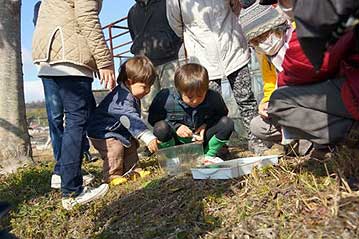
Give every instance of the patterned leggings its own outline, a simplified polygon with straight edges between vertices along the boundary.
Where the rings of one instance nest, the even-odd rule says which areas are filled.
[[[249,133],[248,139],[252,138],[249,128],[250,121],[257,115],[257,103],[251,88],[251,79],[249,69],[247,65],[242,68],[234,72],[228,76],[228,80],[229,80],[234,97],[238,106],[239,112],[245,126]],[[210,89],[214,90],[221,93],[221,79],[217,79],[215,80],[211,80],[209,84]]]
[[[255,99],[254,94],[251,87],[251,79],[249,70],[248,66],[244,66],[244,67],[234,72],[227,77],[231,86],[232,91],[237,104],[241,119],[243,120],[244,127],[245,127],[248,133],[247,140],[248,138],[248,148],[249,150],[258,154],[269,148],[267,146],[267,145],[258,138],[252,134],[249,128],[250,123],[253,118],[257,115],[257,103]],[[221,78],[216,80],[211,80],[209,86],[212,89],[220,93],[221,93]]]

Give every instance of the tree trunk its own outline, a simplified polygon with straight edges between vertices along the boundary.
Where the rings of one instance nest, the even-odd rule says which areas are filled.
[[[21,10],[21,0],[0,0],[0,174],[3,173],[14,171],[19,167],[31,162],[32,154],[29,134],[27,128],[25,103],[24,99],[23,80],[21,49],[21,33],[20,28]]]

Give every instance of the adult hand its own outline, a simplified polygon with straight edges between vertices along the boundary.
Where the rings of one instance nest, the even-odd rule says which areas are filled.
[[[157,139],[153,139],[147,146],[150,152],[153,153],[158,151],[158,141]]]
[[[194,134],[196,134],[192,137],[194,137],[195,141],[199,142],[203,142],[204,140],[204,136],[205,130],[207,125],[206,124],[202,124],[195,132]]]
[[[268,118],[268,106],[269,102],[261,102],[258,107],[258,112],[261,117],[265,119]]]
[[[181,137],[184,138],[192,137],[193,134],[191,130],[185,125],[182,125],[177,129],[176,134]]]
[[[230,5],[233,12],[236,16],[239,16],[240,14],[240,12],[242,8],[239,0],[230,0]]]
[[[114,70],[114,66],[112,65],[110,66],[109,66],[99,69],[99,76],[101,84],[104,84],[104,88],[112,90],[116,85],[115,75]]]

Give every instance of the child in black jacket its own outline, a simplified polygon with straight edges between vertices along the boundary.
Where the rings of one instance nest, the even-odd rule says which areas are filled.
[[[177,69],[174,80],[176,88],[164,89],[157,94],[150,107],[148,121],[154,128],[154,135],[161,141],[160,148],[169,147],[174,145],[188,143],[192,141],[202,141],[204,146],[205,156],[205,164],[215,163],[223,160],[215,156],[217,152],[227,143],[230,136],[234,129],[233,121],[227,116],[228,110],[220,94],[212,90],[208,89],[209,85],[208,72],[202,65],[192,63],[184,65]]]

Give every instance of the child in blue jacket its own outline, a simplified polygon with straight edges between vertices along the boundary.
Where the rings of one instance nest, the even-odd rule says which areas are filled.
[[[228,110],[221,95],[215,91],[209,89],[209,80],[207,70],[202,66],[198,64],[186,64],[177,69],[175,75],[175,85],[176,89],[171,88],[162,90],[157,94],[150,107],[148,121],[154,128],[154,134],[161,142],[159,146],[162,148],[194,141],[202,141],[205,149],[205,164],[209,164],[223,161],[215,155],[228,141],[230,136],[234,129],[233,121],[227,116]]]
[[[95,110],[89,121],[88,134],[94,146],[99,152],[104,161],[103,165],[104,177],[104,181],[116,185],[123,181],[122,175],[133,167],[138,160],[137,150],[138,144],[137,139],[142,140],[147,146],[150,151],[154,152],[158,150],[157,143],[157,139],[147,127],[145,123],[141,118],[140,99],[149,93],[152,85],[156,77],[155,68],[149,59],[144,56],[137,56],[130,59],[122,65],[118,79],[118,85],[104,99]]]

